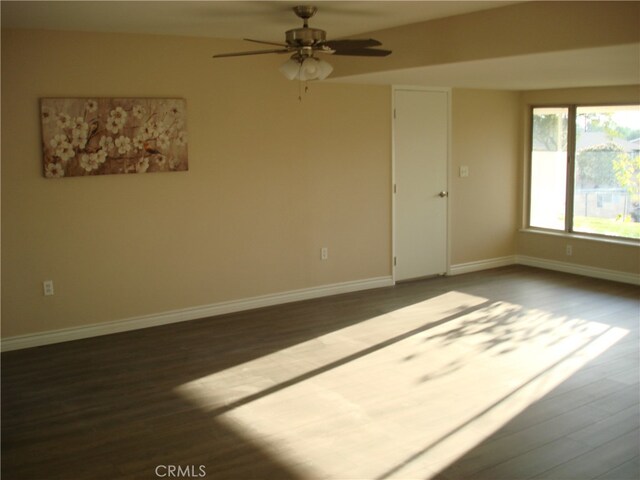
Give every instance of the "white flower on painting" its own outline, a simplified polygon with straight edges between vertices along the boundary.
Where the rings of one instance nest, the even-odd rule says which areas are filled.
[[[141,135],[146,139],[153,138],[155,137],[155,131],[152,124],[148,121],[144,126],[141,131]]]
[[[124,154],[128,153],[131,149],[131,139],[122,135],[115,140],[115,146],[120,154]]]
[[[68,142],[66,135],[62,134],[56,134],[50,141],[50,145],[55,152],[59,147]]]
[[[117,134],[119,131],[121,127],[117,119],[113,117],[109,117],[106,123],[106,129],[113,133],[113,134]]]
[[[110,112],[110,119],[114,119],[115,122],[121,127],[123,127],[126,122],[127,118],[127,112],[121,107],[116,107],[115,109]]]
[[[85,148],[87,141],[87,136],[86,132],[83,131],[73,130],[72,133],[71,145],[78,148],[83,149]]]
[[[80,117],[75,117],[77,118],[74,118],[71,125],[74,131],[79,130],[77,131],[82,131],[87,132],[89,128],[89,124],[84,121],[84,118]]]
[[[82,117],[76,117],[73,121],[72,125],[73,129],[71,134],[72,138],[71,142],[72,146],[82,149],[86,146],[89,126]]]
[[[71,125],[71,117],[65,113],[61,112],[56,115],[56,118],[57,126],[62,129],[67,128]]]
[[[152,119],[145,123],[142,133],[148,138],[155,138],[162,134],[165,128],[164,123],[156,119]]]
[[[101,164],[105,162],[107,158],[107,153],[106,151],[102,149],[95,153],[98,162]]]
[[[159,155],[155,157],[156,164],[161,168],[165,168],[164,167],[167,162],[167,158],[166,157],[162,155]]]
[[[133,116],[139,119],[141,119],[146,113],[146,109],[141,105],[135,105],[133,108],[132,112]]]
[[[145,173],[149,167],[149,158],[143,157],[137,162],[135,167],[136,173]]]
[[[175,169],[179,166],[180,162],[179,158],[175,157],[171,157],[169,160],[169,164],[171,169]]]
[[[60,144],[56,150],[55,154],[63,161],[67,161],[75,156],[75,151],[70,143],[66,141]]]
[[[53,115],[51,110],[48,106],[43,106],[41,112],[42,123],[49,123],[50,120]]]
[[[167,149],[170,145],[170,141],[169,137],[165,134],[162,134],[158,136],[157,142],[160,148],[165,149]]]
[[[183,146],[187,144],[187,135],[185,131],[180,131],[177,136],[176,141],[177,144],[181,146]]]
[[[100,165],[96,153],[90,154],[82,154],[80,158],[80,165],[85,171],[90,172],[97,169]]]
[[[94,112],[97,110],[98,106],[98,104],[96,100],[90,99],[85,102],[85,107],[88,112]]]
[[[146,139],[142,133],[138,133],[132,140],[132,144],[135,149],[140,149],[144,148],[144,144]]]
[[[55,162],[47,164],[45,171],[45,176],[48,178],[59,178],[64,176],[64,169],[61,163]]]
[[[111,151],[114,149],[114,145],[113,138],[109,136],[102,136],[99,142],[99,144],[100,148],[107,151]]]

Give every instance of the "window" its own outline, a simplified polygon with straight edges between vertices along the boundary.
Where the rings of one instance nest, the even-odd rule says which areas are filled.
[[[532,119],[529,218],[529,226],[553,230],[636,239],[640,239],[640,105],[622,106],[577,106],[532,108]]]

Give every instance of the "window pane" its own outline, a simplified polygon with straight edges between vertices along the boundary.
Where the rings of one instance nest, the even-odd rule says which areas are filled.
[[[575,166],[573,231],[591,233],[640,239],[640,107],[640,106],[578,107],[576,113],[576,159]]]
[[[568,108],[535,108],[533,112],[533,122],[530,205],[530,226],[561,230],[565,230],[567,144]]]

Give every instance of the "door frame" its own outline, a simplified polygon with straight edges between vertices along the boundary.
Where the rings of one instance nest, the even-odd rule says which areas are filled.
[[[452,178],[451,162],[452,154],[452,89],[447,87],[433,87],[409,85],[392,85],[391,94],[391,107],[392,142],[391,195],[392,218],[391,259],[392,278],[395,285],[396,281],[396,269],[395,260],[397,255],[396,248],[397,243],[396,238],[397,231],[396,226],[396,196],[395,192],[396,180],[396,130],[395,113],[396,105],[395,100],[397,91],[407,90],[416,91],[443,92],[447,94],[447,114],[448,118],[447,125],[446,187],[449,194],[446,205],[446,239],[445,243],[446,253],[446,275],[451,274],[451,207],[450,209]]]

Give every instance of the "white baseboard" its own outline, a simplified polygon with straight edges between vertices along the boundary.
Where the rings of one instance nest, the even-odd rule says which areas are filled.
[[[510,256],[501,257],[453,265],[451,265],[448,274],[451,275],[456,275],[474,272],[488,269],[501,267],[516,264],[517,257],[514,255]]]
[[[640,285],[640,275],[619,271],[588,266],[521,255],[514,255],[459,264],[450,266],[449,275],[456,275],[516,264],[529,266],[596,278],[637,285]]]
[[[315,298],[370,289],[390,286],[394,284],[392,277],[388,276],[356,281],[347,282],[260,296],[237,300],[141,316],[109,322],[6,338],[1,341],[2,351],[15,350],[145,328],[192,320]],[[521,255],[514,255],[453,265],[449,269],[449,275],[456,275],[516,264],[524,265],[631,284],[640,285],[640,275],[629,273]]]
[[[516,263],[524,265],[585,276],[602,279],[637,285],[640,285],[640,275],[636,274],[601,268],[545,259],[541,258],[519,255],[516,258]]]
[[[390,286],[394,284],[391,276],[339,283],[248,298],[183,309],[84,326],[11,337],[2,340],[1,345],[3,351],[15,350],[116,333],[198,319],[281,304],[339,294]]]

